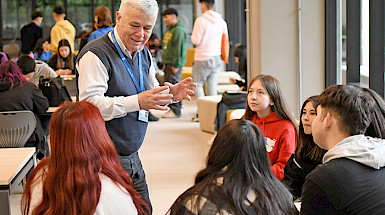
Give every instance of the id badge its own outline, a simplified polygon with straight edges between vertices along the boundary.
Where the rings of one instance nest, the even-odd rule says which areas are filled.
[[[150,111],[141,109],[140,111],[139,109],[138,120],[140,121],[148,123],[146,122],[148,122],[148,118],[149,112]]]

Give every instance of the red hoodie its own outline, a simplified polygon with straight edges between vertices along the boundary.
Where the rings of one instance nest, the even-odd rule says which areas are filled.
[[[271,169],[273,173],[279,180],[283,180],[284,176],[284,168],[288,160],[295,150],[296,148],[296,131],[294,125],[288,120],[284,120],[275,115],[274,111],[273,113],[262,119],[259,118],[257,114],[254,114],[251,121],[258,126],[265,138],[266,142],[266,149],[268,153],[268,156],[272,164]]]

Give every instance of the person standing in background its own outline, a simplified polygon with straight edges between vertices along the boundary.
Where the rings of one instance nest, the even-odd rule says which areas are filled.
[[[168,28],[167,29],[164,35],[162,45],[162,61],[164,65],[164,81],[172,84],[176,84],[182,80],[182,70],[184,65],[186,61],[186,40],[187,36],[186,33],[185,26],[182,21],[178,21],[178,13],[176,9],[172,8],[166,8],[162,14],[164,22]],[[182,105],[181,101],[169,105],[170,110],[163,114],[163,118],[173,118],[181,116],[181,111]]]
[[[227,23],[224,20],[220,14],[212,10],[215,2],[214,0],[199,0],[202,15],[196,19],[193,29],[191,40],[195,46],[194,61],[192,71],[192,77],[197,86],[193,89],[197,98],[204,96],[205,94],[202,86],[206,86],[206,95],[211,96],[217,95],[218,73],[218,67],[220,66],[221,58],[221,47],[222,35],[224,34],[228,37]],[[198,121],[196,117],[193,121]]]
[[[95,13],[95,17],[94,22],[95,20],[95,27],[98,28],[89,35],[87,43],[105,34],[113,29],[113,27],[112,27],[114,24],[111,17],[111,13],[108,7],[104,6],[99,6],[101,7],[96,8]]]
[[[55,24],[52,28],[50,34],[50,36],[51,40],[49,45],[48,43],[48,49],[52,51],[53,54],[56,54],[58,51],[58,44],[60,40],[65,39],[69,42],[71,49],[72,54],[74,51],[74,42],[76,34],[76,30],[74,26],[67,20],[65,20],[66,15],[66,11],[64,6],[60,5],[56,5],[54,8],[53,13],[52,15],[55,22]]]
[[[190,100],[194,92],[188,89],[196,86],[189,77],[174,85],[166,82],[161,88],[155,77],[155,70],[150,53],[145,45],[151,34],[157,18],[159,8],[156,0],[122,0],[119,10],[116,14],[116,25],[114,30],[87,44],[78,55],[76,66],[78,73],[78,83],[79,101],[86,100],[98,107],[106,123],[107,130],[114,143],[123,169],[129,173],[134,182],[134,187],[142,196],[150,208],[147,212],[151,214],[151,204],[144,170],[138,152],[143,142],[146,133],[148,122],[148,110],[152,109],[163,110],[169,110],[164,105],[172,104],[172,100],[177,101],[185,99]]]
[[[38,39],[43,37],[43,34],[42,29],[40,26],[43,20],[43,13],[39,11],[35,11],[31,13],[31,19],[32,21],[28,24],[22,27],[21,32],[21,39],[22,47],[21,49],[22,53],[29,54],[29,52],[33,51],[33,50]]]

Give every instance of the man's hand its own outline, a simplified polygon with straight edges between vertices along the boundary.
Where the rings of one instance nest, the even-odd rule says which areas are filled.
[[[171,104],[172,102],[173,95],[171,94],[164,94],[156,95],[159,93],[165,90],[169,89],[169,87],[167,86],[163,86],[161,87],[157,87],[151,90],[148,90],[138,94],[138,100],[140,108],[141,109],[150,110],[148,109],[164,110],[168,110],[168,107],[164,106],[160,106],[163,105]]]
[[[184,100],[185,99],[190,101],[191,99],[191,97],[194,93],[194,91],[189,89],[197,86],[195,83],[191,82],[193,78],[189,77],[174,85],[171,84],[167,82],[165,82],[165,86],[167,86],[170,88],[170,92],[173,96],[173,100],[176,101]]]

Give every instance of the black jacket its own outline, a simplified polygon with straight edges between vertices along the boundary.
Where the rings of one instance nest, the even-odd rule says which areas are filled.
[[[34,132],[28,140],[26,145],[30,145],[27,143],[31,143],[39,149],[44,149],[44,145],[40,145],[44,142],[44,134],[42,126],[38,115],[46,113],[49,106],[47,98],[43,95],[39,88],[31,83],[27,82],[21,86],[19,81],[16,81],[11,91],[10,89],[12,83],[8,82],[0,82],[0,111],[11,111],[28,110],[32,111],[35,115],[37,120],[37,124]]]
[[[32,22],[22,27],[21,32],[21,37],[22,47],[21,51],[24,53],[27,53],[33,50],[38,39],[43,37],[42,30],[42,28],[41,28],[34,23]]]
[[[385,214],[385,168],[376,169],[346,158],[338,158],[319,166],[309,174],[303,187],[301,214],[335,214],[376,215]]]
[[[305,157],[304,159],[300,160],[296,159],[296,157],[294,153],[289,159],[284,169],[284,178],[283,182],[287,185],[292,194],[295,198],[299,198],[301,195],[302,191],[302,187],[305,181],[306,176],[314,169],[315,169],[317,165],[321,164],[321,162],[318,162]]]

